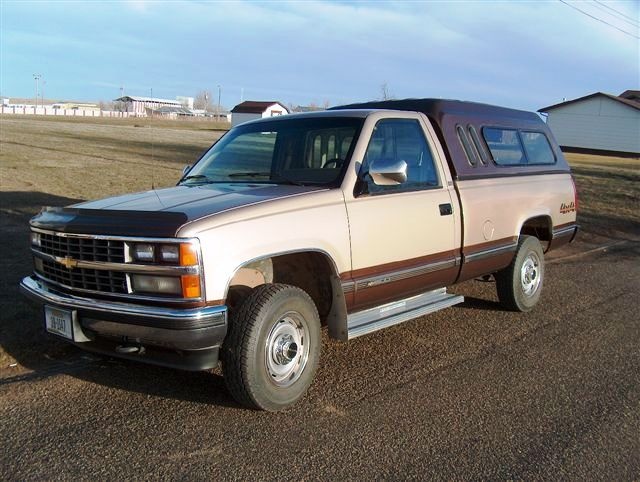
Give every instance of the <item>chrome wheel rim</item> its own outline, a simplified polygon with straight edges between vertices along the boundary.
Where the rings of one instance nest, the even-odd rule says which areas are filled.
[[[521,267],[521,284],[523,292],[526,296],[533,296],[538,290],[542,280],[541,273],[541,264],[540,259],[535,252],[529,252]]]
[[[309,356],[309,331],[306,320],[297,312],[288,312],[279,318],[271,329],[266,341],[265,354],[265,363],[267,372],[272,383],[280,387],[288,387],[299,379],[307,363]]]

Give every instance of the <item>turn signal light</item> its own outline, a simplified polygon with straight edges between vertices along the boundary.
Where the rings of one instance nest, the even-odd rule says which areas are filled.
[[[200,279],[199,275],[182,275],[181,278],[182,290],[182,294],[183,298],[198,298],[201,296],[200,283]]]
[[[198,264],[198,260],[196,251],[195,247],[191,244],[180,244],[180,266],[192,266]]]

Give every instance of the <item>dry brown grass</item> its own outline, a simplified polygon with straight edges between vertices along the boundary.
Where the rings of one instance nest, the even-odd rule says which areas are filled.
[[[579,221],[583,227],[587,231],[615,236],[627,235],[640,236],[640,160],[634,159],[569,153],[565,155],[572,168],[575,177],[579,195]]]
[[[193,163],[205,149],[221,136],[222,131],[202,128],[209,123],[134,119],[86,119],[87,123],[76,119],[11,116],[2,116],[0,120],[0,179],[2,191],[34,191],[82,199],[93,199],[116,194],[149,189],[153,184],[157,187],[167,186],[176,182],[184,166]]]

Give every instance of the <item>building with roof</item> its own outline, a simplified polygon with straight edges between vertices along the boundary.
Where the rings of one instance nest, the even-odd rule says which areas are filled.
[[[152,115],[152,113],[162,107],[168,106],[177,107],[182,107],[182,103],[177,100],[173,100],[157,98],[136,96],[124,96],[113,100],[116,102],[121,102],[123,107],[119,110],[129,113],[133,113],[137,116],[143,116]]]
[[[597,152],[636,156],[640,155],[640,90],[628,90],[617,96],[599,92],[539,109],[538,112],[546,114],[548,124],[563,150],[578,152]]]
[[[234,107],[231,111],[231,121],[232,127],[251,120],[288,114],[289,112],[288,108],[281,103],[276,101],[244,101]]]

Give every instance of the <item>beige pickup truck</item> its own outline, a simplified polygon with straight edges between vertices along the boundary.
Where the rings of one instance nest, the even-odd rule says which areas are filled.
[[[414,99],[343,106],[325,111],[253,121],[233,128],[188,169],[175,187],[87,202],[64,208],[45,208],[30,221],[35,272],[21,282],[21,290],[44,307],[45,330],[93,352],[188,370],[206,370],[221,362],[229,390],[241,405],[275,411],[297,402],[311,383],[320,358],[322,325],[336,339],[347,340],[461,303],[464,297],[448,293],[446,287],[472,278],[494,277],[499,298],[506,309],[527,312],[539,302],[544,282],[544,253],[570,242],[576,236],[576,191],[569,168],[550,131],[536,114],[477,103],[429,99]]]

